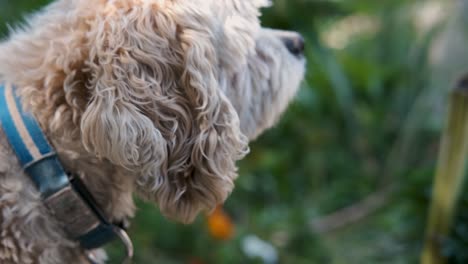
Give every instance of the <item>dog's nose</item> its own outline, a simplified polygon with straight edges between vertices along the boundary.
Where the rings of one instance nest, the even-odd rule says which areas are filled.
[[[282,39],[283,42],[289,51],[294,55],[299,56],[303,54],[304,52],[305,47],[305,43],[304,39],[301,35],[297,34],[293,34],[288,36],[283,36]]]

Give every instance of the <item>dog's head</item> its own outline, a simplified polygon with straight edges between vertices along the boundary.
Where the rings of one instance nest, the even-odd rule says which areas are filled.
[[[36,86],[59,86],[65,96],[64,100],[73,109],[73,119],[79,128],[77,133],[87,152],[128,171],[135,180],[136,189],[140,195],[157,203],[166,216],[184,222],[191,222],[199,211],[211,208],[224,201],[233,188],[233,182],[237,175],[235,162],[248,153],[248,142],[276,121],[294,95],[304,74],[303,41],[300,34],[261,28],[258,20],[259,8],[269,4],[265,1],[253,0],[122,0],[80,1],[61,0],[51,6],[45,21],[53,20],[55,16],[63,16],[64,25],[50,25],[50,32],[41,32],[42,36],[54,39],[59,30],[64,37],[43,45],[57,45],[61,53],[51,49],[46,62],[37,62],[39,68],[50,62],[49,69],[60,66],[63,77],[49,76]],[[72,17],[81,21],[78,26],[68,21]],[[64,9],[76,11],[63,12]],[[38,41],[32,45],[40,46]]]

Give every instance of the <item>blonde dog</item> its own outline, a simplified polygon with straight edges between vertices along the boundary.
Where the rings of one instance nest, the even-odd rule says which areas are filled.
[[[134,213],[133,192],[155,203],[164,215],[177,221],[190,223],[200,211],[212,209],[226,199],[233,188],[237,175],[235,163],[248,152],[248,142],[275,123],[297,91],[304,74],[303,40],[299,34],[262,28],[258,22],[259,8],[268,5],[266,1],[234,0],[57,0],[27,20],[26,25],[12,32],[9,38],[0,44],[0,82],[7,87],[15,87],[24,108],[34,116],[57,153],[66,171],[81,178],[109,221],[116,222],[132,217]],[[0,263],[87,263],[80,245],[63,231],[63,227],[45,205],[37,188],[24,172],[3,132],[0,128]]]

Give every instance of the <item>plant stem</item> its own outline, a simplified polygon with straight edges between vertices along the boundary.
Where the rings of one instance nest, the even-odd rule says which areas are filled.
[[[429,213],[428,225],[426,231],[425,245],[423,249],[421,260],[421,264],[443,264],[447,262],[446,258],[442,253],[441,247],[443,240],[450,232],[455,212],[457,202],[459,199],[461,188],[463,184],[465,172],[468,136],[468,75],[465,75],[451,94],[450,99],[447,125],[443,133],[434,183],[432,200]]]

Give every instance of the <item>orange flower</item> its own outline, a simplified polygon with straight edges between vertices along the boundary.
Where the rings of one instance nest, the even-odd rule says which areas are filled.
[[[212,237],[218,240],[228,240],[232,238],[235,232],[235,227],[233,222],[229,216],[225,213],[221,205],[218,205],[211,215],[209,215],[207,220],[209,232]]]
[[[188,263],[191,264],[204,264],[204,262],[200,259],[196,257],[191,257],[193,258],[190,258]]]

